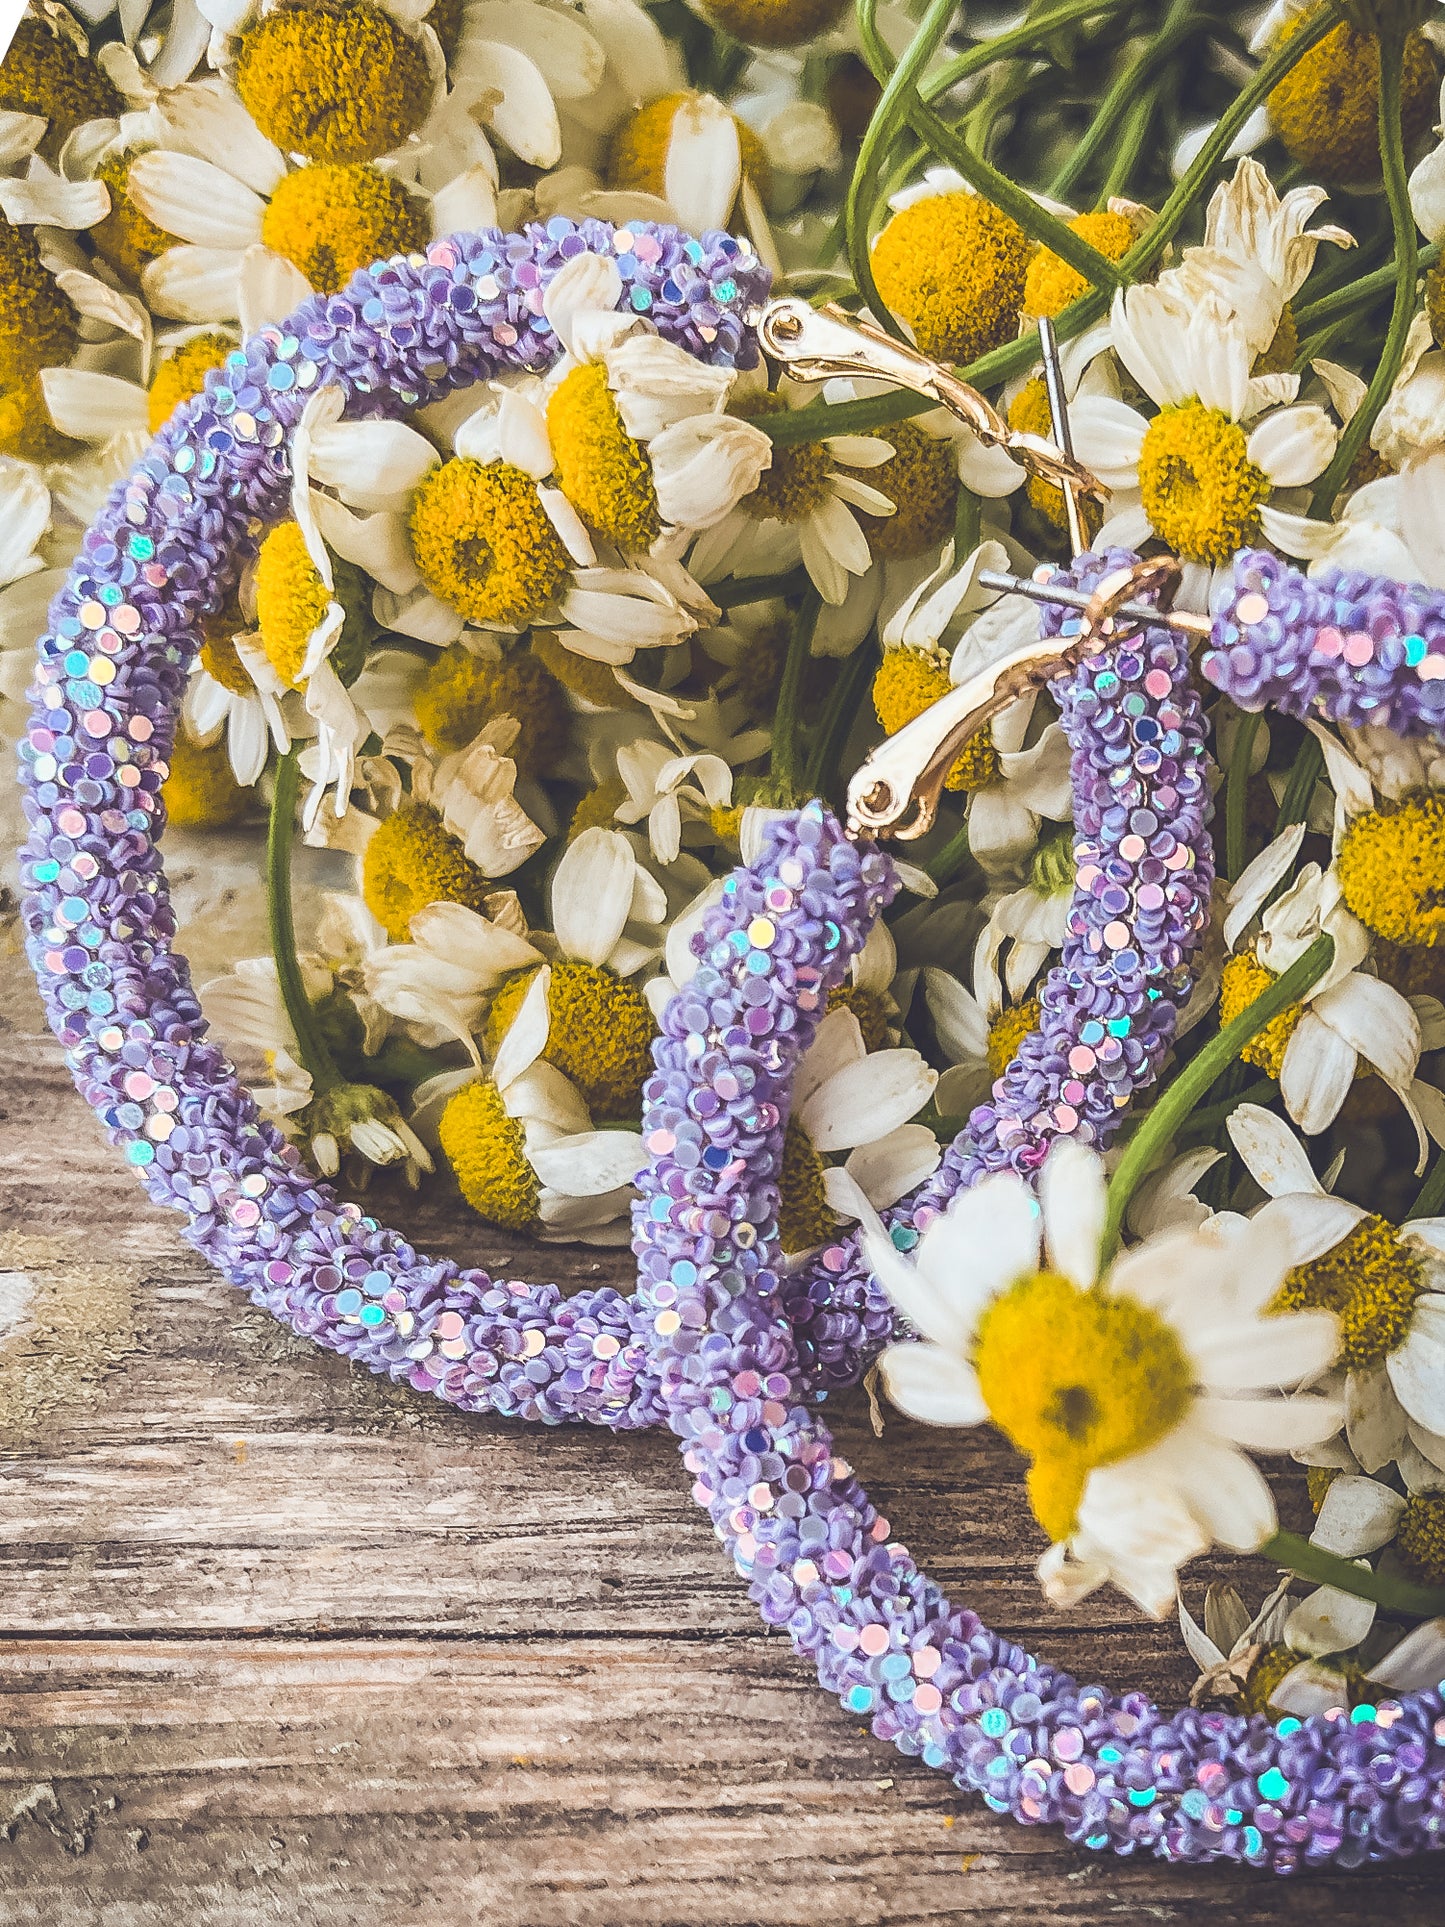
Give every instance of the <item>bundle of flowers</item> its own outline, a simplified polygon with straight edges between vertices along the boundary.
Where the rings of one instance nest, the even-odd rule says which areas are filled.
[[[1284,0],[1269,8],[1034,0],[1015,18],[886,0],[474,0],[31,0],[0,68],[0,679],[0,718],[18,738],[37,637],[83,532],[176,409],[198,396],[246,421],[243,339],[271,326],[275,390],[317,374],[272,327],[317,293],[346,327],[355,272],[464,237],[466,267],[517,367],[437,400],[415,391],[346,418],[334,384],[308,391],[291,444],[290,516],[256,537],[195,661],[161,792],[174,849],[250,851],[271,945],[202,988],[208,1018],[238,1058],[267,1064],[262,1108],[314,1165],[371,1206],[396,1180],[457,1197],[490,1227],[623,1246],[652,1144],[641,1126],[662,1014],[699,971],[700,934],[736,870],[812,797],[839,804],[862,757],[1039,630],[1037,604],[997,582],[1076,567],[1065,491],[943,407],[861,375],[802,380],[759,359],[746,305],[767,286],[862,317],[964,376],[1019,436],[1059,440],[1104,487],[1083,510],[1089,551],[1177,555],[1181,611],[1224,609],[1241,550],[1287,562],[1329,591],[1370,576],[1445,589],[1445,149],[1438,124],[1445,17],[1421,0]],[[1285,1574],[1261,1604],[1219,1584],[1181,1618],[1204,1698],[1294,1719],[1438,1682],[1445,1668],[1445,765],[1438,743],[1338,710],[1309,713],[1139,653],[1072,711],[1059,683],[1012,699],[948,768],[938,822],[899,864],[904,890],[833,987],[796,1081],[779,1165],[776,1234],[798,1304],[857,1247],[891,1308],[856,1339],[888,1401],[925,1423],[997,1426],[1026,1458],[1047,1594],[1062,1603],[1112,1580],[1149,1614],[1175,1610],[1179,1569],[1215,1547],[1266,1552]],[[1081,923],[1077,892],[1162,917],[1188,887],[1178,1023],[1102,1018],[1071,1039],[1038,1191],[1002,1168],[904,1222],[889,1213],[944,1173],[948,1143],[1027,1071]],[[1170,761],[1186,774],[1100,836],[1074,814],[1088,780],[1119,796]],[[1336,631],[1340,661],[1395,669],[1380,635]],[[1214,871],[1169,812],[1213,819]],[[691,347],[655,324],[654,301],[687,306]],[[28,738],[39,781],[79,752]],[[846,1343],[826,1306],[809,1329],[819,1358]],[[1271,1453],[1299,1477],[1267,1482],[1255,1461]],[[1039,324],[1060,344],[1050,397]],[[895,1310],[912,1335],[881,1348]]]

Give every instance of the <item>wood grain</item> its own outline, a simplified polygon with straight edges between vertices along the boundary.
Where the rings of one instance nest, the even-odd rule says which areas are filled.
[[[753,1922],[902,1927],[909,1922],[1438,1922],[1445,1885],[1441,1864],[1292,1882],[1101,1860],[1006,1823],[875,1741],[820,1694],[783,1639],[766,1636],[692,1502],[670,1440],[468,1419],[374,1380],[292,1338],[200,1265],[99,1139],[40,1023],[11,930],[0,934],[0,1275],[0,1494],[0,1927],[239,1927],[272,1922],[321,1927],[742,1927]],[[1037,1540],[1022,1511],[1017,1465],[1001,1447],[893,1422],[875,1441],[858,1398],[836,1412],[839,1439],[914,1549],[957,1597],[1082,1674],[1177,1696],[1189,1679],[1172,1629],[1142,1626],[1110,1599],[1052,1619],[1030,1576]],[[568,1283],[626,1275],[623,1259],[508,1244],[435,1209],[410,1218],[432,1246]]]

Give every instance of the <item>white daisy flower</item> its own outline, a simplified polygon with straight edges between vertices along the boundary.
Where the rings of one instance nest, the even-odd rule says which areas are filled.
[[[1341,1319],[1342,1341],[1338,1379],[1346,1435],[1356,1462],[1370,1473],[1389,1463],[1416,1465],[1422,1460],[1445,1471],[1445,1218],[1418,1218],[1397,1229],[1359,1206],[1330,1195],[1315,1174],[1303,1147],[1281,1120],[1256,1105],[1240,1105],[1226,1121],[1230,1137],[1252,1176],[1273,1202],[1267,1212],[1284,1229],[1290,1266],[1289,1303],[1334,1309]]]
[[[1215,577],[1259,532],[1272,541],[1277,511],[1269,497],[1314,481],[1332,457],[1338,433],[1321,407],[1295,403],[1299,379],[1291,374],[1251,376],[1255,355],[1246,326],[1219,295],[1159,283],[1118,290],[1110,317],[1114,352],[1159,411],[1151,418],[1109,396],[1082,396],[1070,417],[1078,456],[1115,492],[1110,513],[1097,535],[1096,545],[1136,548],[1157,537],[1183,559],[1180,606],[1205,611]]]
[[[1240,159],[1233,177],[1216,188],[1207,207],[1202,245],[1185,249],[1178,267],[1159,277],[1198,297],[1219,293],[1239,319],[1256,356],[1264,355],[1276,338],[1286,309],[1311,273],[1320,244],[1327,242],[1346,250],[1356,244],[1347,230],[1333,225],[1310,229],[1308,222],[1329,196],[1321,186],[1299,186],[1280,197],[1260,163],[1247,155]]]
[[[1065,1141],[1044,1165],[1038,1201],[1014,1176],[992,1176],[962,1195],[929,1226],[912,1257],[904,1257],[878,1221],[864,1223],[864,1249],[878,1279],[922,1341],[890,1345],[879,1362],[884,1389],[899,1408],[930,1424],[971,1425],[991,1420],[1030,1458],[1030,1499],[1053,1543],[1038,1567],[1046,1593],[1058,1604],[1074,1603],[1110,1579],[1155,1618],[1173,1607],[1179,1566],[1217,1542],[1242,1552],[1260,1546],[1276,1528],[1274,1501],[1249,1453],[1288,1450],[1331,1436],[1340,1423],[1340,1403],[1329,1396],[1279,1394],[1328,1368],[1338,1345],[1334,1319],[1317,1313],[1265,1316],[1289,1265],[1284,1237],[1263,1220],[1225,1227],[1217,1237],[1183,1231],[1131,1248],[1099,1274],[1099,1250],[1106,1208],[1102,1163],[1095,1154]]]
[[[858,508],[874,516],[889,517],[896,505],[879,490],[861,481],[848,470],[879,468],[894,456],[893,445],[873,437],[845,434],[805,443],[773,446],[771,463],[753,492],[733,511],[699,537],[688,560],[693,573],[706,585],[729,577],[782,573],[802,562],[824,602],[841,606],[849,594],[850,577],[865,577],[873,563],[868,538],[851,509]],[[811,388],[787,380],[772,394],[748,376],[739,379],[737,408],[761,419],[780,410],[805,406],[813,398]]]
[[[545,1057],[572,1078],[593,1110],[608,1119],[635,1117],[642,1084],[651,1066],[652,1015],[645,994],[632,979],[661,954],[668,899],[660,884],[638,859],[630,839],[621,832],[598,827],[587,829],[569,845],[554,873],[550,893],[553,942],[547,945],[549,961],[508,981],[493,1001],[486,1036],[498,1082],[505,1082]]]
[[[1235,1586],[1212,1583],[1206,1590],[1203,1627],[1190,1614],[1181,1591],[1178,1602],[1178,1615],[1186,1649],[1201,1671],[1190,1692],[1191,1706],[1213,1699],[1237,1701],[1248,1686],[1251,1673],[1261,1656],[1281,1641],[1289,1610],[1288,1598],[1289,1582],[1286,1578],[1266,1598],[1257,1614],[1250,1617]]]
[[[433,198],[377,163],[294,165],[259,129],[227,82],[218,78],[170,90],[156,110],[161,120],[156,142],[130,160],[124,194],[143,216],[177,240],[142,271],[142,289],[153,312],[200,323],[285,315],[313,290],[333,292],[378,256],[416,251],[471,211],[440,196]]]
[[[260,1108],[291,1136],[302,1138],[323,1175],[336,1175],[343,1152],[352,1151],[374,1166],[401,1164],[408,1182],[415,1185],[432,1166],[431,1155],[388,1095],[372,1084],[343,1081],[317,1091],[311,1076],[300,1061],[301,1050],[282,997],[274,957],[240,959],[231,973],[204,986],[202,992],[209,1018],[231,1046],[264,1052],[274,1083],[252,1087]],[[338,986],[338,973],[324,956],[302,950],[297,957],[305,995],[314,1004]],[[346,937],[335,911],[319,933]],[[369,1032],[380,1041],[376,1027]]]
[[[482,899],[486,882],[517,870],[547,839],[516,797],[517,768],[509,754],[520,727],[513,716],[495,718],[461,749],[444,755],[434,754],[415,731],[399,725],[385,740],[383,756],[365,759],[358,772],[372,792],[374,811],[351,801],[342,816],[323,811],[306,825],[306,841],[313,846],[344,849],[356,859],[359,887],[368,907],[395,941],[405,941],[414,914],[434,902]],[[410,788],[403,791],[400,764],[410,766]],[[303,771],[310,752],[302,751]]]
[[[1305,865],[1283,893],[1269,900],[1293,869],[1307,826],[1295,823],[1248,865],[1229,892],[1224,934],[1231,953],[1223,968],[1220,1020],[1227,1023],[1297,961],[1321,934],[1330,935],[1335,947],[1330,966],[1298,1004],[1287,1009],[1244,1049],[1244,1057],[1280,1080],[1280,1094],[1291,1117],[1308,1136],[1324,1131],[1337,1118],[1363,1059],[1398,1095],[1416,1127],[1423,1169],[1427,1141],[1413,1090],[1422,1045],[1419,1017],[1404,996],[1365,969],[1370,949],[1370,934],[1345,904],[1337,863],[1323,872],[1315,862]],[[1241,939],[1257,917],[1260,925],[1252,944],[1241,946]]]
[[[797,1071],[780,1175],[779,1233],[783,1254],[794,1263],[835,1235],[839,1217],[852,1218],[887,1208],[932,1175],[942,1151],[934,1131],[910,1121],[930,1100],[939,1078],[918,1052],[904,1047],[868,1051],[857,1016],[848,1008],[835,1008],[824,1017]],[[846,1154],[841,1165],[827,1162],[839,1154]]]
[[[510,976],[543,965],[545,954],[529,938],[525,919],[514,891],[495,892],[484,900],[485,914],[456,901],[436,901],[412,913],[407,941],[379,948],[367,960],[364,979],[367,992],[380,1007],[404,1022],[420,1044],[433,1049],[450,1040],[460,1041],[478,1066],[482,1061],[476,1042],[492,997]]]
[[[689,576],[673,563],[600,550],[564,492],[552,483],[553,455],[539,407],[540,384],[492,385],[454,433],[455,456],[445,461],[422,435],[400,423],[343,422],[335,389],[321,389],[309,401],[300,427],[310,438],[293,451],[297,513],[342,556],[369,570],[379,584],[372,605],[378,622],[400,634],[441,646],[459,639],[468,625],[506,634],[534,625],[555,629],[558,641],[575,653],[614,665],[627,664],[639,648],[664,648],[679,642],[717,612]]]
[[[549,1241],[577,1241],[601,1245],[624,1245],[629,1239],[633,1180],[647,1160],[640,1133],[630,1130],[594,1129],[587,1104],[575,1085],[552,1064],[539,1059],[522,1068],[500,1058],[491,1076],[474,1068],[440,1074],[417,1088],[413,1120],[425,1138],[437,1144],[451,1166],[466,1201],[487,1221]]]

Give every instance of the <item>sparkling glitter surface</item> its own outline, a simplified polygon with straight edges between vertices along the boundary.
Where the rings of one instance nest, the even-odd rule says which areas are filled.
[[[76,1083],[155,1201],[185,1214],[189,1239],[234,1283],[300,1334],[461,1408],[631,1427],[666,1417],[684,1437],[695,1488],[766,1615],[816,1658],[823,1681],[880,1733],[1026,1821],[1058,1821],[1090,1847],[1255,1861],[1285,1871],[1326,1860],[1351,1865],[1436,1844],[1442,1823],[1445,1711],[1438,1691],[1365,1710],[1366,1720],[1269,1725],[1190,1711],[1165,1721],[1145,1698],[1078,1687],[946,1604],[871,1506],[816,1415],[812,1379],[844,1380],[892,1328],[842,1239],[802,1278],[826,1328],[780,1288],[775,1184],[792,1073],[825,1003],[894,883],[886,858],[851,845],[815,806],[776,827],[759,867],[736,875],[702,933],[699,958],[718,986],[707,1030],[689,1039],[675,1002],[658,1045],[643,1131],[652,1156],[634,1229],[642,1285],[634,1301],[606,1289],[574,1296],[430,1259],[316,1179],[257,1109],[207,1032],[175,934],[158,846],[168,754],[201,619],[216,610],[289,496],[288,440],[312,389],[337,383],[352,415],[398,411],[505,368],[540,369],[557,353],[537,295],[561,263],[588,247],[618,259],[626,303],[696,355],[727,366],[756,359],[742,316],[767,288],[757,257],[726,235],[555,219],[514,236],[487,230],[366,271],[242,344],[161,432],[88,533],[40,643],[23,757],[27,949]],[[1058,693],[1074,746],[1079,879],[1065,958],[1045,989],[1044,1020],[924,1192],[894,1214],[902,1243],[982,1169],[1034,1170],[1059,1132],[1102,1142],[1167,1045],[1208,880],[1198,725],[1181,658],[1161,630],[1093,665]],[[1270,611],[1246,630],[1221,617],[1209,668],[1240,700],[1434,729],[1445,648],[1441,598],[1350,577],[1313,585],[1269,558],[1245,557],[1237,585]],[[694,1087],[714,1098],[705,1118],[686,1103]],[[1119,559],[1082,559],[1085,583]]]
[[[874,1732],[1026,1824],[1055,1824],[1087,1848],[1189,1861],[1225,1859],[1290,1873],[1329,1863],[1349,1867],[1437,1847],[1445,1821],[1445,1701],[1438,1689],[1356,1713],[1361,1724],[1320,1717],[1273,1726],[1267,1719],[1185,1709],[1167,1717],[1144,1695],[1081,1685],[950,1604],[880,1517],[805,1392],[793,1330],[780,1309],[777,1178],[790,1082],[818,1017],[813,988],[842,980],[841,958],[825,933],[836,924],[848,950],[894,883],[878,853],[848,845],[835,822],[816,805],[771,826],[756,866],[735,874],[698,938],[700,996],[674,999],[665,1015],[645,1098],[644,1131],[722,1133],[741,1153],[724,1174],[661,1152],[641,1176],[633,1243],[645,1302],[687,1265],[697,1280],[669,1298],[679,1323],[651,1344],[692,1487],[767,1624],[785,1631],[849,1714],[869,1718]],[[767,972],[768,1041],[750,1054],[751,1091],[697,1123],[692,1097],[717,1083],[725,1037],[757,984],[736,944],[786,864],[799,877],[795,910],[777,915]],[[721,1237],[700,1228],[716,1211],[733,1226]],[[761,1474],[773,1503],[755,1503]],[[1078,835],[1097,839],[1101,831],[1082,820]]]

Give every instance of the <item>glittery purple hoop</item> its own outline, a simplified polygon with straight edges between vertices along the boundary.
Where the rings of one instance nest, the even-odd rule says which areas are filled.
[[[793,1074],[827,995],[895,881],[885,857],[850,844],[817,804],[774,826],[758,864],[733,875],[698,939],[699,971],[666,1011],[645,1098],[644,1130],[654,1151],[633,1217],[641,1299],[652,1308],[653,1359],[694,1490],[768,1625],[784,1628],[849,1714],[870,1717],[874,1732],[1026,1824],[1056,1824],[1087,1848],[1181,1860],[1233,1860],[1288,1873],[1329,1863],[1350,1867],[1434,1848],[1445,1825],[1445,1702],[1439,1689],[1302,1722],[1187,1710],[1165,1717],[1146,1695],[1081,1685],[948,1603],[875,1510],[809,1399],[780,1285],[776,1187]]]
[[[430,1259],[316,1179],[256,1106],[207,1030],[175,932],[157,841],[166,819],[160,792],[201,618],[216,611],[266,526],[284,515],[289,497],[288,441],[313,388],[339,385],[351,414],[393,413],[506,369],[542,369],[557,359],[558,343],[541,309],[544,287],[569,258],[590,250],[617,260],[625,305],[703,361],[748,367],[758,352],[743,316],[766,296],[769,275],[746,245],[721,232],[694,239],[667,225],[554,219],[521,232],[460,235],[357,274],[340,295],[310,298],[291,318],[248,339],[167,424],[87,534],[38,647],[31,727],[20,748],[29,837],[22,855],[26,941],[49,1018],[79,1088],[157,1201],[187,1215],[187,1238],[256,1303],[315,1342],[466,1409],[631,1427],[660,1416],[646,1372],[646,1348],[627,1300],[609,1288],[574,1296]]]

